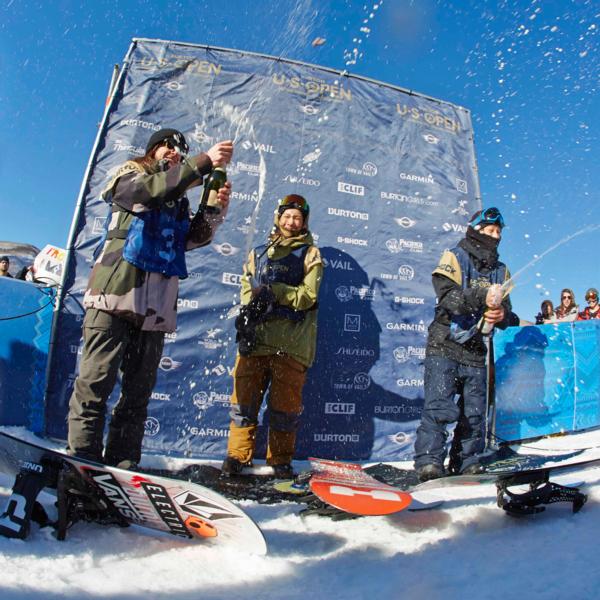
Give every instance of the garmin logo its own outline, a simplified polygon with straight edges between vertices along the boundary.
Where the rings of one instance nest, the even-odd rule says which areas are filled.
[[[198,309],[199,307],[199,302],[195,300],[184,299],[178,298],[177,303],[177,307],[180,308],[185,308]]]
[[[421,379],[400,378],[396,380],[397,387],[424,387],[424,381],[425,380]]]
[[[257,191],[251,193],[247,193],[232,191],[231,194],[231,200],[246,201],[257,202],[259,198],[259,195]]]
[[[324,414],[341,415],[351,415],[355,414],[355,403],[331,402],[327,402],[325,405]]]
[[[398,323],[390,322],[386,323],[386,329],[395,331],[410,332],[426,332],[426,327],[422,320],[418,323]]]
[[[353,195],[364,196],[365,190],[363,186],[352,184],[344,182],[338,181],[337,189],[339,192],[351,194]]]
[[[386,241],[385,245],[389,252],[393,253],[397,253],[405,251],[416,253],[422,253],[424,248],[423,243],[419,241],[415,241],[407,240],[401,238],[397,239],[393,238]]]
[[[242,275],[233,273],[223,272],[222,277],[222,283],[228,285],[237,286],[241,286]]]
[[[335,434],[315,433],[312,441],[319,442],[326,442],[349,443],[359,443],[360,439],[360,435],[356,434]]]
[[[362,239],[352,238],[341,236],[337,236],[337,243],[339,244],[354,245],[358,246],[367,247],[368,245],[368,240]]]
[[[343,209],[328,207],[328,215],[338,216],[360,220],[369,220],[369,214],[362,212]]]
[[[229,438],[229,429],[223,429],[199,427],[191,427],[189,431],[191,435],[202,437],[206,437]]]

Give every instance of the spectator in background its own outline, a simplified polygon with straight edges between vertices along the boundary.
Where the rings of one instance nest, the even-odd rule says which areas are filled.
[[[571,322],[576,320],[578,312],[578,307],[575,303],[575,299],[573,291],[570,289],[566,288],[561,291],[561,302],[555,311],[556,320],[563,322]]]
[[[12,278],[12,277],[9,272],[10,261],[8,256],[3,256],[1,257],[0,258],[0,277],[7,277]]]
[[[540,312],[536,315],[535,320],[535,324],[538,325],[554,322],[556,321],[556,317],[554,309],[553,304],[550,300],[546,300],[542,302]]]
[[[596,319],[600,319],[600,307],[598,295],[598,290],[594,288],[591,288],[586,291],[585,298],[588,303],[588,305],[583,311],[578,314],[577,319],[578,321],[585,320]]]

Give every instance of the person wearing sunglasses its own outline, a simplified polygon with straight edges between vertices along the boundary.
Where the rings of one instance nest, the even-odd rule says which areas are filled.
[[[588,305],[583,311],[578,313],[577,321],[595,319],[600,319],[600,306],[598,292],[597,288],[589,288],[586,292],[585,297],[586,302],[587,301]]]
[[[323,273],[323,265],[320,254],[308,229],[309,205],[302,196],[291,194],[282,199],[275,213],[274,229],[266,243],[251,250],[244,268],[240,297],[242,308],[236,323],[239,344],[234,371],[234,390],[231,398],[230,425],[227,454],[222,466],[222,473],[227,476],[240,474],[245,466],[251,465],[254,454],[259,412],[265,394],[268,388],[268,442],[266,462],[273,467],[275,478],[286,479],[293,476],[292,461],[295,449],[296,433],[302,411],[302,393],[307,371],[315,359],[317,328],[317,298]]]
[[[576,320],[579,311],[579,307],[575,302],[575,297],[573,291],[568,288],[564,288],[561,293],[561,301],[559,305],[555,310],[556,320],[562,322],[571,322]]]
[[[437,300],[434,318],[429,328],[425,362],[424,386],[425,402],[415,443],[415,468],[421,482],[445,475],[446,442],[448,437],[447,426],[457,422],[450,454],[449,472],[454,473],[472,474],[484,471],[478,458],[484,447],[484,430],[487,407],[487,381],[486,360],[487,350],[483,332],[520,324],[518,316],[513,313],[508,292],[510,288],[510,274],[505,264],[499,261],[498,248],[505,222],[499,210],[493,207],[476,212],[470,220],[465,237],[453,249],[445,251],[431,277]]]
[[[205,153],[187,156],[189,149],[183,133],[174,129],[160,129],[149,138],[144,156],[127,161],[117,169],[102,194],[110,209],[107,232],[99,247],[100,252],[93,267],[83,301],[86,311],[83,323],[83,348],[78,374],[70,400],[68,420],[68,452],[84,458],[126,468],[135,468],[140,459],[148,401],[155,383],[165,334],[175,331],[179,280],[187,277],[185,252],[208,244],[226,215],[230,194],[230,183],[218,190],[217,201],[221,207],[208,207],[191,218],[187,190],[200,186],[213,167],[227,164],[231,159],[234,145],[229,141],[218,142]],[[105,449],[103,441],[106,405],[120,372],[121,376],[121,395],[112,413]]]

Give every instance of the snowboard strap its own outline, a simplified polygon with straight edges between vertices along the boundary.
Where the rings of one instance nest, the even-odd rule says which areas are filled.
[[[530,483],[530,491],[523,493],[511,492],[507,486],[515,484],[509,480],[501,481],[496,483],[498,491],[497,497],[498,505],[511,516],[525,516],[543,512],[546,505],[558,502],[572,502],[572,513],[577,513],[583,506],[587,500],[587,495],[580,492],[578,488],[565,486],[548,481],[546,474],[546,479]]]
[[[121,527],[129,526],[128,522],[93,484],[89,483],[73,466],[66,461],[62,461],[61,469],[58,474],[57,485],[57,500],[58,518],[55,524],[57,540],[63,541],[66,537],[66,531],[78,521],[93,522],[105,525],[117,525]]]
[[[17,475],[12,489],[12,493],[8,500],[5,511],[0,516],[0,535],[10,538],[24,539],[29,535],[31,520],[43,527],[51,524],[47,514],[43,507],[36,499],[43,488],[48,486],[53,487],[53,483],[56,479],[57,469],[56,462],[43,459],[38,463],[26,462]]]

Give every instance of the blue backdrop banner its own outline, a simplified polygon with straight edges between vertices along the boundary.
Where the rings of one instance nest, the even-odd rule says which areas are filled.
[[[435,301],[430,276],[443,250],[453,246],[464,233],[468,218],[480,205],[470,112],[463,108],[385,84],[315,66],[244,52],[153,40],[134,40],[99,131],[73,222],[66,284],[55,335],[56,347],[48,390],[48,433],[65,436],[65,417],[80,348],[82,311],[79,305],[89,275],[93,252],[102,234],[108,208],[99,195],[109,176],[128,158],[141,155],[151,134],[162,127],[174,127],[184,132],[193,153],[206,150],[218,140],[234,139],[236,152],[227,173],[234,187],[228,217],[211,245],[187,254],[190,277],[181,284],[177,333],[168,336],[146,427],[145,450],[219,458],[225,454],[233,366],[236,352],[232,310],[238,301],[242,266],[250,249],[266,241],[277,200],[289,193],[303,194],[311,205],[310,225],[325,260],[325,274],[320,293],[317,358],[304,389],[305,405],[296,454],[351,459],[395,459],[410,456],[423,401],[423,367],[427,325],[432,317]],[[199,191],[191,195],[192,206],[197,206]]]
[[[44,393],[50,335],[55,298],[55,289],[44,286],[19,280],[2,277],[0,281],[0,372],[0,425],[23,426],[36,433],[43,433],[44,429],[45,412]]]
[[[600,320],[506,329],[494,336],[496,359],[496,422],[495,431],[498,441],[513,441],[566,432],[577,431],[600,426]]]

